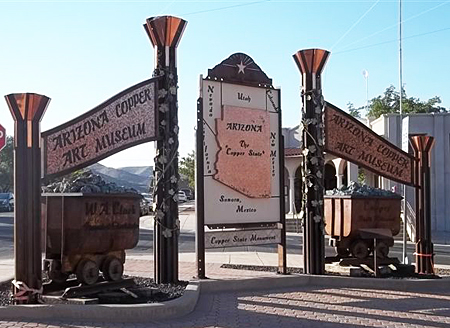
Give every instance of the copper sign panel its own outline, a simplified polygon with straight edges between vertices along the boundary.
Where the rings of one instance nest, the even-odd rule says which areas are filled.
[[[113,154],[132,146],[157,139],[156,118],[156,102],[157,98],[155,94],[157,79],[149,79],[127,89],[98,106],[85,114],[51,130],[42,133],[44,144],[44,163],[43,168],[45,177],[53,177],[65,174],[92,164]]]
[[[325,151],[360,165],[386,178],[408,185],[413,185],[413,157],[374,132],[355,118],[344,112],[331,104],[327,103],[325,110]]]

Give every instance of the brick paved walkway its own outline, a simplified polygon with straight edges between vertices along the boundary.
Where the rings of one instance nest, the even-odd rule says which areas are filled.
[[[119,328],[124,327],[167,327],[171,328],[192,327],[219,327],[224,328],[251,327],[273,328],[316,327],[326,328],[333,327],[416,327],[445,328],[450,327],[450,296],[436,293],[415,293],[381,290],[326,288],[307,288],[302,288],[273,290],[269,292],[246,292],[211,294],[202,295],[194,312],[180,319],[156,322],[152,322],[150,317],[148,324],[121,324],[99,323],[94,324],[82,323],[40,322],[36,323],[0,321],[0,328],[13,327],[103,327]]]
[[[205,263],[205,271],[208,278],[213,279],[239,279],[275,275],[275,273],[271,272],[229,269],[221,268],[221,264],[217,263]],[[125,274],[153,278],[153,260],[142,260],[133,258],[127,260],[125,264]],[[179,262],[179,280],[189,281],[197,276],[197,270],[195,262]]]
[[[325,328],[338,327],[342,328],[353,327],[405,327],[446,328],[450,327],[450,294],[437,291],[418,293],[384,290],[377,290],[350,288],[295,287],[279,289],[272,289],[267,285],[268,291],[245,291],[221,293],[202,293],[195,309],[191,314],[174,320],[154,321],[149,317],[146,324],[119,323],[106,323],[66,322],[57,318],[53,321],[21,322],[0,320],[0,328],[20,327],[57,328],[62,327],[73,328],[77,327],[120,328],[137,327],[199,328],[206,327],[235,328],[247,327],[276,328],[316,327]],[[206,266],[207,277],[215,279],[247,278],[274,275],[274,273],[240,270],[224,269],[217,263],[211,263]],[[153,262],[147,259],[131,258],[126,261],[126,274],[152,277]],[[179,262],[180,280],[191,280],[196,274],[195,262]]]
[[[228,293],[216,295],[209,294],[203,295],[194,313],[184,318],[182,323],[168,321],[161,323],[159,327],[222,327],[226,328],[237,327],[329,327],[450,327],[450,297],[436,294],[421,294],[380,290],[376,291],[360,289],[337,289],[289,288],[291,289],[274,290],[269,293],[259,292],[250,292]]]

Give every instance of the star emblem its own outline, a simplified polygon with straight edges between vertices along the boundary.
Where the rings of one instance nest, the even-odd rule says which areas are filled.
[[[246,66],[246,64],[245,66],[241,60],[240,64],[237,64],[238,70],[238,74],[240,73],[245,74],[244,70]]]

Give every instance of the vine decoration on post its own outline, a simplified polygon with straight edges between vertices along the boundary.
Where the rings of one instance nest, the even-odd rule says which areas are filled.
[[[154,70],[153,77],[161,77],[166,75],[169,77],[167,89],[161,87],[158,91],[159,130],[160,135],[163,135],[166,140],[165,145],[162,149],[158,149],[155,158],[156,184],[155,182],[154,196],[163,194],[159,192],[161,188],[168,188],[163,183],[166,174],[172,173],[169,179],[170,183],[166,196],[162,201],[157,203],[154,220],[162,229],[162,233],[165,238],[170,238],[174,234],[179,235],[180,231],[180,223],[179,219],[176,220],[174,228],[167,227],[163,224],[164,220],[170,209],[170,202],[178,203],[178,190],[179,174],[175,166],[178,161],[178,148],[179,144],[178,139],[179,128],[177,115],[174,115],[177,111],[178,104],[173,100],[176,99],[178,86],[176,76],[170,72],[169,68],[158,68]],[[167,124],[171,119],[173,124]]]
[[[325,159],[323,154],[324,138],[324,121],[323,117],[324,113],[324,99],[320,90],[302,90],[302,99],[313,102],[314,108],[315,118],[306,118],[306,103],[303,103],[302,110],[302,118],[301,123],[304,134],[303,144],[306,144],[306,135],[310,137],[314,144],[309,146],[303,150],[303,155],[304,161],[301,167],[302,171],[302,184],[303,188],[302,197],[302,207],[300,217],[304,217],[307,205],[307,196],[309,188],[313,188],[315,193],[315,199],[320,199],[317,201],[312,201],[311,206],[317,209],[316,215],[312,218],[316,223],[320,223],[320,227],[323,232],[324,226],[324,216],[322,211],[323,205],[324,183],[324,175],[323,177]],[[307,129],[310,125],[315,126],[317,130],[317,139],[312,136]],[[308,161],[313,165],[314,171],[309,170],[307,166]],[[303,226],[305,226],[305,220],[303,220]]]

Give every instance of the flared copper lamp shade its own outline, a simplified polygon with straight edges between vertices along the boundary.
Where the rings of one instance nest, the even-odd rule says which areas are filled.
[[[302,50],[293,55],[295,61],[302,74],[321,74],[324,67],[330,54],[328,51],[320,49],[305,49],[307,50]]]
[[[31,93],[20,93],[18,94],[12,94],[5,96],[7,102],[12,115],[15,121],[27,121],[40,122],[45,112],[50,101],[50,98],[42,95]]]
[[[435,143],[435,141],[434,137],[425,135],[426,134],[420,134],[418,135],[413,135],[409,137],[410,140],[413,148],[415,151],[415,153],[428,153],[430,157],[431,156],[431,152],[430,152],[433,147]],[[429,159],[429,164],[431,161],[431,159]]]
[[[425,152],[430,151],[430,150],[433,146],[435,141],[434,137],[425,135],[414,135],[409,137],[412,144],[413,148],[421,152]]]
[[[157,17],[152,17],[147,19],[144,27],[154,47],[157,46],[177,47],[187,23],[186,21],[180,18],[175,17],[171,16],[161,16]]]

